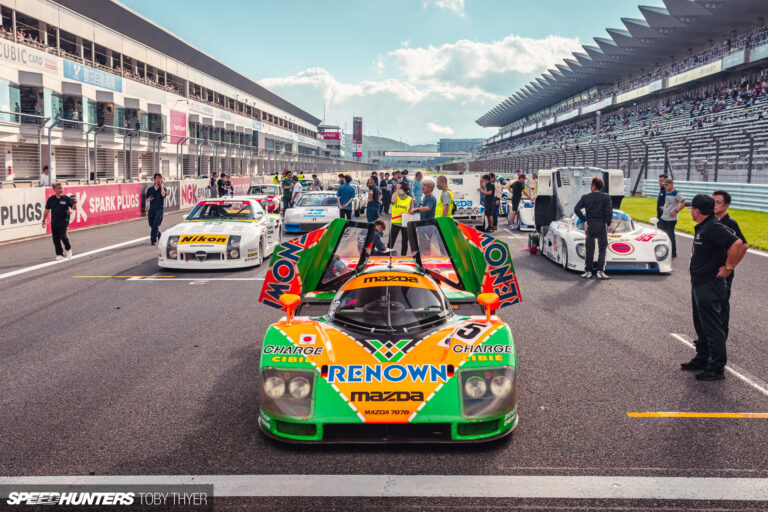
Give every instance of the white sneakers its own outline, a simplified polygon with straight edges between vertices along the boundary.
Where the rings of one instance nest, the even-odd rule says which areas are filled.
[[[65,259],[65,257],[61,255],[57,255],[54,260],[61,261]]]
[[[71,249],[65,251],[65,255],[66,259],[71,259],[73,254]]]
[[[592,272],[588,271],[585,271],[580,277],[582,278],[589,279],[593,277],[593,276]]]
[[[596,277],[599,279],[601,279],[606,280],[611,278],[603,271],[599,269],[596,273]]]

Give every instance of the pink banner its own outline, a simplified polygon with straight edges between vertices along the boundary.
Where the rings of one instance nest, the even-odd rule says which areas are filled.
[[[170,110],[170,131],[169,129],[170,136],[169,140],[173,145],[184,139],[187,135],[187,128],[186,113],[180,111]]]
[[[326,132],[323,134],[323,138],[327,140],[328,139],[333,139],[337,140],[341,138],[339,132]]]
[[[64,194],[76,196],[77,200],[77,209],[70,212],[70,228],[77,228],[136,218],[141,216],[141,184],[129,184],[96,185],[84,186],[64,186]],[[55,193],[49,187],[46,191],[46,199]],[[50,233],[50,224],[46,229]]]
[[[250,177],[234,177],[230,178],[234,191],[234,195],[242,195],[246,194],[249,188],[250,184]]]

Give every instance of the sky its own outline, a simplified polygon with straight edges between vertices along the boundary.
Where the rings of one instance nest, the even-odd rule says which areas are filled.
[[[413,144],[436,142],[439,138],[491,137],[497,130],[477,126],[476,119],[584,44],[594,45],[593,37],[608,37],[605,27],[623,28],[621,17],[642,18],[634,0],[336,0],[332,2],[297,0],[123,0],[124,4],[315,116],[351,132],[352,116],[363,116],[364,134],[385,136]],[[660,0],[644,0],[643,5],[662,5]]]

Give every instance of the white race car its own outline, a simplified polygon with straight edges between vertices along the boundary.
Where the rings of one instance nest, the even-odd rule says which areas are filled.
[[[282,220],[279,215],[266,214],[257,200],[247,197],[226,198],[201,200],[186,217],[184,221],[163,232],[158,245],[158,263],[160,267],[179,269],[227,269],[260,265],[280,242]]]
[[[620,210],[614,209],[612,222],[608,229],[608,249],[606,253],[606,271],[634,271],[668,273],[672,272],[671,259],[671,243],[666,233],[653,227],[642,227],[635,224],[629,215]],[[547,257],[567,269],[583,272],[585,268],[585,241],[584,224],[575,216],[550,223],[539,243],[539,250]],[[594,258],[596,262],[598,249],[596,241]]]
[[[518,214],[516,217],[514,224],[510,223],[510,227],[515,228],[521,231],[535,231],[534,202],[526,198],[522,198],[518,206]],[[508,219],[511,219],[511,204],[508,203]]]
[[[341,215],[338,206],[337,197],[335,192],[313,191],[303,194],[294,207],[287,209],[284,216],[284,228],[286,233],[299,233],[308,232],[319,228]]]

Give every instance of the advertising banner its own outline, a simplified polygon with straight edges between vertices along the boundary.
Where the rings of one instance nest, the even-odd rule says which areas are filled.
[[[234,190],[234,195],[244,195],[247,193],[250,186],[250,177],[234,177],[230,179]]]
[[[11,64],[22,65],[26,68],[39,72],[54,75],[58,75],[59,70],[58,63],[60,59],[44,52],[3,39],[0,39],[0,61]]]
[[[676,75],[671,76],[668,80],[668,87],[672,87],[720,72],[722,69],[722,59],[710,63],[690,70]]]
[[[616,95],[616,104],[618,104],[635,99],[650,94],[650,85],[646,85],[641,87],[636,88],[621,94]]]
[[[324,132],[322,137],[326,140],[336,140],[340,139],[340,135],[339,132]]]
[[[184,112],[174,110],[170,110],[169,123],[170,123],[169,130],[170,135],[169,142],[173,144],[177,144],[187,136],[187,120],[186,113]]]
[[[185,180],[180,183],[180,198],[181,208],[184,209],[192,208],[199,200],[210,197],[210,190],[208,187],[209,181],[206,179],[196,179],[194,180]]]
[[[749,54],[749,62],[753,62],[764,59],[764,58],[768,57],[768,43],[751,48]]]
[[[725,69],[739,65],[744,64],[746,53],[744,48],[740,50],[723,57],[722,62],[723,63],[722,68]]]
[[[164,212],[178,211],[181,208],[180,203],[180,189],[178,181],[163,181],[167,191],[164,203]],[[154,187],[154,182],[141,182],[141,209],[142,215],[146,215],[147,211],[149,207],[149,203],[146,199],[146,192],[149,188]]]
[[[141,217],[141,184],[137,183],[127,184],[93,185],[87,186],[64,186],[64,194],[73,195],[78,199],[77,209],[70,213],[70,228],[73,229]],[[52,189],[47,188],[45,194],[46,198],[54,194]],[[50,225],[46,228],[50,233]]]
[[[41,225],[46,197],[45,188],[36,187],[21,189],[6,189],[0,190],[0,241],[4,241],[44,234],[45,232]]]
[[[74,62],[67,60],[63,60],[63,72],[64,78],[69,79],[107,89],[116,92],[122,92],[122,78],[115,75]]]

